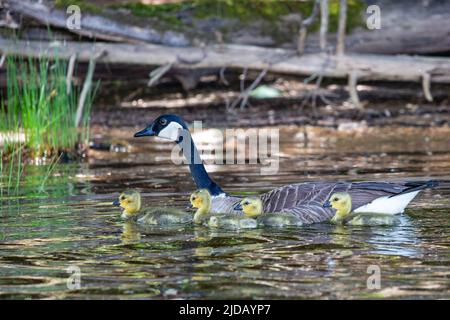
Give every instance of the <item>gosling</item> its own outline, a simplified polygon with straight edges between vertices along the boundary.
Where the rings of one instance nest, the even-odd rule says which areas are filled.
[[[261,199],[256,197],[249,197],[242,200],[239,205],[234,208],[237,210],[242,210],[245,216],[253,218],[257,218],[257,224],[260,226],[276,227],[280,228],[288,226],[301,226],[302,222],[298,218],[291,214],[287,213],[280,212],[276,213],[263,213],[263,205]]]
[[[212,197],[207,189],[200,189],[191,194],[190,198],[190,202],[192,207],[198,209],[194,215],[193,222],[196,224],[201,224],[209,217],[212,200]]]
[[[365,225],[369,226],[384,225],[393,225],[398,223],[399,219],[395,216],[390,214],[372,213],[358,213],[352,212],[352,199],[350,194],[346,192],[338,192],[331,195],[330,199],[322,206],[327,207],[331,207],[336,210],[336,214],[332,217],[331,222],[338,224],[344,224],[356,226],[361,226]]]
[[[208,226],[213,228],[236,229],[234,230],[243,229],[253,229],[258,227],[258,224],[255,218],[256,218],[261,214],[262,210],[262,205],[261,201],[251,201],[254,199],[248,198],[244,198],[235,208],[235,209],[243,212],[243,215],[215,215],[211,217],[208,222]]]
[[[159,207],[152,208],[141,211],[141,196],[139,192],[135,190],[127,190],[121,194],[117,200],[112,205],[120,206],[123,210],[121,217],[126,220],[136,220],[139,224],[152,225],[159,225],[182,224],[192,221],[192,214],[175,208]]]

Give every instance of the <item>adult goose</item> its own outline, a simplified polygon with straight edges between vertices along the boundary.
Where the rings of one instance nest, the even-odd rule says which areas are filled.
[[[402,213],[411,200],[422,190],[437,185],[433,180],[426,182],[405,182],[399,183],[377,182],[309,182],[288,185],[276,188],[260,196],[264,212],[281,212],[293,214],[304,224],[326,221],[333,217],[335,213],[334,209],[323,205],[334,192],[348,192],[352,198],[352,210],[362,207],[370,207],[371,203],[380,198],[389,199],[386,203],[378,201],[377,205],[389,212]],[[242,214],[239,207],[239,202],[243,199],[226,194],[208,175],[186,124],[180,116],[170,114],[160,116],[145,128],[134,135],[136,137],[155,136],[175,142],[181,147],[184,155],[188,161],[191,174],[198,189],[207,189],[212,197],[211,213],[229,213]],[[394,198],[396,194],[402,194],[402,197]]]

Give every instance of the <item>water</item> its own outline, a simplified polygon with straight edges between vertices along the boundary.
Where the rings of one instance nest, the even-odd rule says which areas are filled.
[[[45,175],[46,167],[29,167],[26,171],[26,181],[21,185],[20,196],[2,198],[0,210],[0,299],[82,299],[95,298],[132,299],[281,298],[308,299],[407,298],[449,298],[450,272],[449,238],[450,184],[444,182],[438,190],[423,192],[400,218],[400,225],[388,227],[359,227],[335,226],[326,223],[291,229],[260,229],[237,232],[216,230],[195,226],[184,226],[165,228],[144,228],[119,220],[119,211],[110,204],[120,191],[132,187],[142,191],[146,205],[184,207],[193,186],[187,167],[173,165],[169,158],[172,144],[155,140],[130,138],[135,128],[108,130],[93,128],[94,137],[102,141],[121,141],[130,151],[120,153],[92,151],[88,163],[58,165],[49,179],[44,193],[36,190],[41,175]],[[259,165],[211,165],[206,168],[225,190],[238,194],[246,191],[263,192],[277,186],[302,181],[329,180],[392,180],[430,178],[450,181],[450,129],[372,128],[361,130],[338,131],[330,129],[290,127],[280,132],[280,166],[277,175],[261,175]],[[68,267],[80,269],[80,289],[67,289]],[[369,289],[366,282],[374,270],[381,273],[380,289]],[[209,134],[194,137],[203,149]]]

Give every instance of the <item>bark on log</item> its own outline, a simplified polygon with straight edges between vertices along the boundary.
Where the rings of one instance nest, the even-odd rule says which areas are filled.
[[[145,42],[156,43],[174,46],[186,46],[190,43],[184,35],[171,31],[164,32],[149,28],[143,28],[136,26],[123,24],[100,16],[96,16],[85,13],[81,14],[81,29],[67,28],[67,21],[68,15],[63,11],[51,8],[39,3],[33,3],[26,0],[19,1],[13,0],[8,0],[9,9],[15,12],[38,21],[43,24],[65,29],[68,31],[84,36],[103,40],[125,42]]]
[[[421,82],[424,73],[429,74],[432,83],[450,83],[450,59],[446,58],[428,57],[347,54],[342,56],[332,56],[320,53],[298,56],[295,50],[277,49],[235,45],[215,45],[201,48],[185,47],[171,47],[159,45],[136,45],[107,43],[53,42],[15,41],[0,38],[0,54],[28,56],[34,57],[45,56],[50,58],[57,57],[69,60],[73,54],[77,54],[77,61],[88,62],[92,56],[102,52],[106,53],[96,62],[142,65],[162,65],[172,63],[174,67],[189,69],[202,68],[246,68],[256,70],[262,70],[266,69],[270,72],[298,75],[309,75],[321,73],[326,77],[345,78],[352,72],[357,72],[359,80],[404,81]],[[186,64],[181,61],[198,61],[193,64]],[[328,59],[327,65],[324,69],[324,62]]]

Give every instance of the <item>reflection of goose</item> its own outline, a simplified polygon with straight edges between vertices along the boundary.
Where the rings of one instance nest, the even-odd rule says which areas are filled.
[[[407,196],[403,197],[404,201],[398,202],[395,207],[385,209],[388,213],[395,209],[396,213],[401,213],[420,190],[435,186],[435,182],[406,182],[398,183],[376,182],[356,182],[352,183],[338,182],[313,182],[293,184],[280,187],[266,193],[261,196],[264,212],[282,212],[294,215],[304,224],[325,221],[334,216],[334,210],[328,207],[323,207],[324,202],[329,199],[330,195],[336,192],[348,192],[352,198],[353,209],[370,205],[378,198],[399,195],[413,187],[417,187],[417,192],[410,192]],[[179,144],[189,164],[190,172],[198,189],[207,189],[212,196],[211,213],[239,213],[233,209],[242,199],[228,195],[211,179],[206,171],[186,124],[179,116],[169,114],[160,116],[144,129],[136,133],[134,137],[155,136],[170,140]]]

